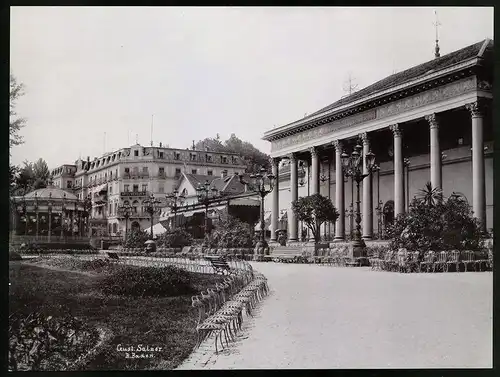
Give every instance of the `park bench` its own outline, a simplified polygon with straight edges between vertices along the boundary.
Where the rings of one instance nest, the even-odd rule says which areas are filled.
[[[215,273],[224,275],[225,274],[231,274],[232,272],[230,267],[227,262],[223,258],[217,257],[207,257],[206,259],[210,261],[211,265],[213,268]]]
[[[300,248],[284,247],[278,247],[273,250],[272,254],[264,257],[269,258],[275,261],[284,262],[282,261],[289,262],[294,262],[301,258],[302,254],[302,250]]]

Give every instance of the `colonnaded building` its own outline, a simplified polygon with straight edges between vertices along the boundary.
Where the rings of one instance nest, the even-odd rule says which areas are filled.
[[[212,176],[230,175],[244,172],[246,167],[244,159],[237,154],[213,152],[209,150],[177,149],[160,146],[143,146],[137,143],[129,148],[125,148],[87,160],[78,159],[74,164],[60,166],[51,172],[54,186],[74,193],[79,200],[91,199],[90,227],[92,235],[124,235],[126,222],[119,208],[123,205],[132,206],[132,213],[129,220],[129,228],[147,228],[150,224],[150,215],[145,211],[144,202],[151,193],[161,201],[177,187],[183,173],[190,174]],[[155,214],[154,223],[159,220],[161,213]]]
[[[267,220],[271,223],[271,240],[276,240],[276,230],[286,224],[289,241],[300,240],[299,224],[291,209],[291,202],[301,196],[319,193],[330,198],[341,215],[336,224],[323,226],[322,235],[324,239],[345,239],[352,229],[353,198],[356,194],[354,185],[343,174],[340,156],[344,151],[350,155],[354,145],[361,143],[364,153],[373,152],[379,169],[362,182],[362,234],[365,241],[383,235],[384,229],[397,215],[406,211],[411,200],[428,181],[442,189],[445,196],[455,193],[464,197],[472,207],[475,216],[481,220],[483,229],[493,229],[493,122],[492,118],[493,54],[493,41],[488,39],[440,57],[437,50],[435,59],[387,77],[332,104],[304,118],[265,132],[263,139],[271,142],[274,175],[279,174],[278,189],[266,197]]]

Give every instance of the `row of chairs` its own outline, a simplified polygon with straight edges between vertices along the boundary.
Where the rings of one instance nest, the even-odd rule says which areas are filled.
[[[348,246],[340,246],[332,248],[327,248],[319,249],[316,256],[309,258],[309,262],[316,263],[325,266],[338,266],[343,267],[348,266],[353,264],[351,259],[349,256],[349,250]]]
[[[416,251],[411,253],[405,249],[401,249],[396,252],[391,250],[384,253],[379,253],[369,260],[373,270],[378,270],[404,272],[447,272],[451,271],[458,272],[479,271],[492,270],[493,266],[493,253],[491,249],[486,252],[462,251],[457,250],[436,252],[430,251],[423,253]]]
[[[198,316],[196,329],[197,333],[197,341],[195,349],[199,347],[203,341],[210,337],[210,335],[215,334],[215,343],[216,353],[218,353],[218,341],[224,350],[224,339],[228,347],[229,341],[233,341],[237,331],[241,330],[243,319],[243,310],[245,310],[247,316],[252,316],[252,311],[255,307],[257,303],[267,295],[269,291],[267,280],[262,274],[253,271],[247,265],[245,270],[240,270],[239,273],[230,275],[221,283],[217,283],[214,289],[210,288],[198,295],[192,297],[192,306],[198,310]]]

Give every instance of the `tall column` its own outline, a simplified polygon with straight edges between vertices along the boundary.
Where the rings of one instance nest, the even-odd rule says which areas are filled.
[[[335,205],[338,212],[339,216],[336,223],[335,232],[335,240],[343,240],[345,237],[345,216],[344,187],[344,181],[342,163],[341,156],[343,149],[342,143],[340,140],[336,140],[333,142],[335,149],[335,157],[336,191],[336,201]]]
[[[396,218],[399,214],[404,214],[404,179],[403,168],[402,145],[402,138],[401,131],[398,124],[394,124],[389,127],[393,133],[394,137],[394,204],[394,214]]]
[[[430,128],[430,180],[433,188],[437,188],[442,189],[442,161],[440,148],[439,141],[439,125],[436,118],[436,114],[431,114],[425,117],[429,124]]]
[[[272,173],[275,177],[275,182],[272,194],[272,206],[271,229],[271,242],[277,242],[277,236],[276,231],[278,230],[279,216],[279,158],[272,158]]]
[[[372,176],[368,168],[366,161],[366,156],[370,151],[370,146],[368,137],[367,133],[362,133],[360,136],[362,140],[363,146],[363,174],[369,174],[363,180],[363,187],[362,185],[363,192],[362,215],[363,213],[362,222],[362,230],[363,234],[362,238],[366,240],[371,240],[373,237],[373,214],[372,181]]]
[[[483,122],[484,115],[481,106],[480,102],[476,101],[465,106],[470,111],[472,120],[472,166],[473,200],[473,208],[474,216],[480,221],[482,230],[486,231],[486,205],[485,184],[484,151]]]
[[[319,152],[317,148],[316,147],[312,147],[311,149],[310,147],[311,158],[311,162],[312,174],[311,179],[312,183],[311,188],[312,192],[311,193],[312,195],[317,194],[319,194]]]
[[[291,196],[291,202],[298,200],[298,163],[296,154],[293,153],[289,155],[290,163],[290,174]],[[293,210],[291,210],[289,220],[289,229],[290,233],[289,238],[290,241],[298,241],[298,221],[296,216]]]

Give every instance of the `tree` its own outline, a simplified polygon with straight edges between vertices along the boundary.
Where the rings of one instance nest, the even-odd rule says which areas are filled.
[[[33,169],[33,164],[27,161],[23,161],[24,166],[19,169],[19,173],[16,179],[16,190],[18,195],[24,195],[29,192],[30,192],[32,188],[35,181],[35,177]]]
[[[13,195],[16,189],[16,184],[18,175],[20,170],[17,166],[9,164],[9,191],[10,195]]]
[[[35,181],[33,185],[34,190],[35,189],[47,187],[48,181],[50,174],[47,163],[41,158],[39,158],[33,165],[33,170]]]
[[[335,222],[339,216],[337,211],[330,199],[320,194],[314,194],[310,196],[300,198],[297,200],[292,202],[292,209],[296,215],[298,220],[303,221],[311,231],[316,242],[320,241],[320,226],[326,222]]]
[[[205,238],[204,244],[209,247],[226,248],[249,248],[253,247],[254,238],[253,235],[253,229],[247,224],[241,221],[237,218],[226,214],[217,225],[216,229],[211,234]]]
[[[195,144],[195,149],[200,150],[205,150],[207,147],[210,151],[217,152],[235,153],[243,157],[247,166],[246,171],[247,173],[256,172],[262,167],[269,169],[270,167],[270,156],[262,152],[256,148],[249,142],[245,142],[240,139],[233,133],[224,143],[221,142],[217,134],[217,138],[206,138],[200,141]]]
[[[418,193],[417,198],[421,201],[422,201],[427,205],[431,207],[435,205],[443,200],[443,194],[441,189],[439,188],[433,188],[431,182],[427,182],[424,188],[419,190],[419,195]]]
[[[407,213],[399,215],[396,222],[388,229],[388,234],[391,239],[390,247],[394,250],[404,248],[410,251],[419,251],[423,252],[429,250],[437,251],[450,250],[479,250],[482,246],[482,236],[478,220],[473,217],[470,207],[464,198],[457,195],[452,195],[445,201],[441,194],[437,196],[438,201],[430,201],[432,190],[427,186],[422,192],[428,192],[425,198],[414,198]]]
[[[15,112],[15,108],[17,100],[24,94],[24,86],[22,83],[18,83],[16,79],[13,75],[10,75],[10,84],[9,123],[9,148],[24,143],[23,138],[18,132],[26,125],[26,119],[20,117],[16,117],[17,113]]]

